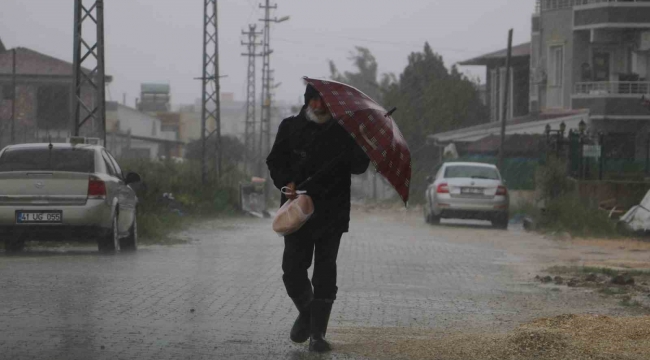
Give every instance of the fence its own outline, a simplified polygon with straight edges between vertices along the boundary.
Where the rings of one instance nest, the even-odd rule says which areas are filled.
[[[650,82],[634,81],[628,82],[580,82],[575,84],[574,90],[574,94],[579,95],[606,95],[610,94],[627,95],[637,95],[650,94]]]
[[[567,159],[569,174],[576,179],[587,180],[604,180],[643,181],[650,173],[650,135],[646,135],[645,149],[637,149],[638,142],[636,134],[600,134],[593,136],[571,130],[565,138],[563,133],[547,136],[547,143],[546,156],[555,156]]]

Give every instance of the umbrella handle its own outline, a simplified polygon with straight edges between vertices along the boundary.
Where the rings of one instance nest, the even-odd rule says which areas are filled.
[[[359,129],[361,135],[364,139],[373,149],[373,150],[377,150],[377,145],[373,144],[375,143],[369,139],[365,131],[365,128],[362,124],[361,126],[360,124]]]

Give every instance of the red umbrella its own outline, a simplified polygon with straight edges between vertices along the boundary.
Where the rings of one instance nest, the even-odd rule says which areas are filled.
[[[336,81],[312,79],[304,76],[305,81],[313,86],[321,95],[332,115],[346,131],[348,131],[368,156],[377,170],[396,190],[404,202],[408,203],[411,174],[411,160],[410,151],[404,138],[391,115],[394,110],[388,112],[372,99],[354,87]]]

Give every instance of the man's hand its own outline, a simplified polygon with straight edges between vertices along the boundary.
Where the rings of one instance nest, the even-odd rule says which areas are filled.
[[[292,182],[292,183],[287,184],[286,186],[289,190],[289,193],[285,194],[286,197],[290,200],[294,200],[297,198],[296,189],[296,184]]]

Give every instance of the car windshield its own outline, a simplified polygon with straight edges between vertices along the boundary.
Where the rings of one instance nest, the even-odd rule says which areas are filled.
[[[451,166],[446,169],[445,172],[444,178],[448,179],[459,178],[467,178],[482,179],[499,180],[498,172],[494,168],[478,166],[471,166],[464,165],[460,166]]]
[[[93,151],[88,149],[54,148],[51,150],[47,148],[33,148],[29,149],[9,149],[3,153],[0,159],[0,172],[17,171],[50,171],[73,172],[89,173],[94,172],[94,162]]]

